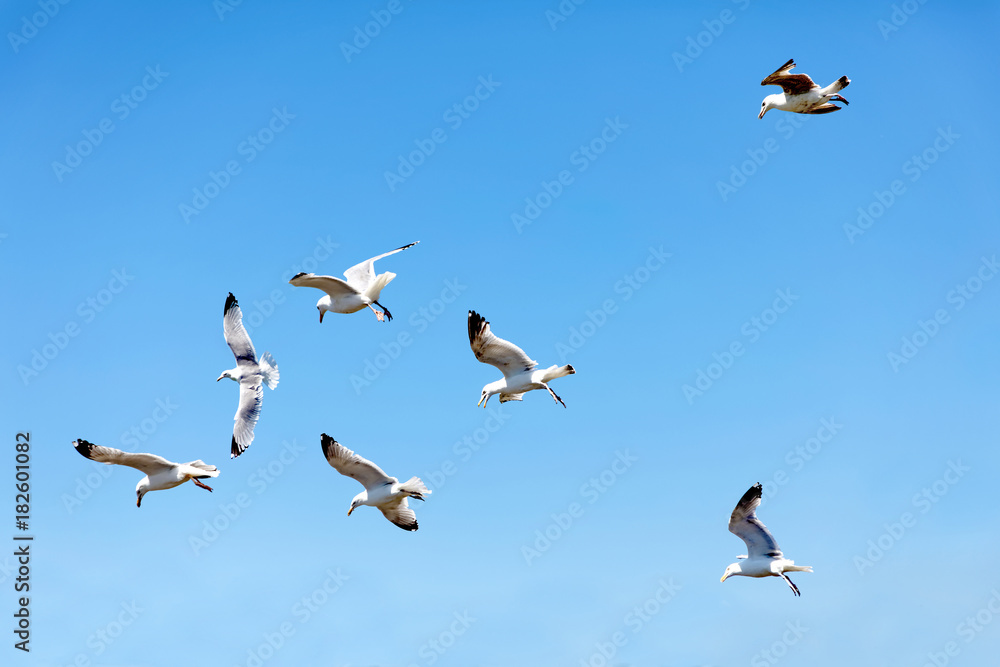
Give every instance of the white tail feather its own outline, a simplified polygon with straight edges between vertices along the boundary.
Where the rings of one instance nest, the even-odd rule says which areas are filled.
[[[260,368],[262,376],[262,380],[266,383],[269,388],[273,390],[278,384],[280,376],[278,368],[275,361],[269,352],[265,352],[260,358],[258,364]]]
[[[557,366],[553,365],[546,370],[542,378],[543,382],[548,383],[554,379],[572,374],[576,372],[572,365]]]
[[[432,493],[419,478],[414,476],[400,485],[400,490],[405,492],[412,496],[422,499],[423,495]]]

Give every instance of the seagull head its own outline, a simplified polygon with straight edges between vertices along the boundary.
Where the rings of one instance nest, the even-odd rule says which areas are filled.
[[[319,299],[316,306],[319,312],[319,320],[322,324],[325,312],[333,310],[331,297],[329,295],[325,295]]]
[[[728,565],[723,576],[721,577],[720,582],[724,582],[728,577],[736,575],[743,573],[741,567],[739,563],[733,563]]]
[[[767,111],[773,108],[777,108],[783,97],[783,95],[777,94],[769,95],[762,100],[761,109],[758,118],[761,120]]]
[[[481,397],[477,403],[477,407],[481,407],[485,408],[489,398],[493,394],[489,393],[485,388],[482,390]]]
[[[347,514],[349,517],[353,511],[358,507],[362,505],[364,499],[360,493],[359,496],[354,498]]]
[[[231,371],[228,370],[223,372],[222,373],[217,379],[217,382],[224,378],[234,379],[231,374]]]
[[[137,500],[136,504],[137,508],[141,506],[141,502],[143,497],[147,492],[149,484],[148,477],[144,478],[138,483],[136,488]]]

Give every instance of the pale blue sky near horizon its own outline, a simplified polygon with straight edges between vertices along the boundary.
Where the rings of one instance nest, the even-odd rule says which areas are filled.
[[[16,650],[9,628],[1,662],[28,665],[511,665],[864,665],[988,664],[1000,638],[1000,577],[993,572],[1000,355],[995,344],[1000,300],[994,69],[999,8],[987,2],[812,5],[726,1],[684,7],[644,1],[465,4],[381,0],[354,4],[184,1],[163,6],[16,1],[0,11],[5,36],[0,239],[6,387],[6,479],[12,484],[16,433],[31,432],[31,653]],[[234,362],[222,335],[222,308],[229,291],[238,298],[257,351],[275,355],[281,384],[266,392],[254,444],[237,460],[228,459],[237,386],[214,380]],[[518,402],[475,407],[482,387],[501,376],[469,350],[466,323],[471,308],[541,364],[573,363],[578,373],[552,383],[567,409],[537,390]],[[367,507],[345,516],[359,485],[328,467],[319,444],[324,431],[401,479],[419,475],[435,492],[415,508],[421,529],[407,534]],[[719,578],[746,546],[725,528],[736,501],[756,481],[766,485],[761,516],[789,558],[816,571],[794,575],[800,599],[779,579]],[[319,292],[286,284],[298,270],[340,276],[350,265],[414,241],[421,244],[375,263],[398,275],[380,297],[395,319],[380,324],[370,311],[317,318]],[[75,439],[219,466],[212,495],[189,484],[133,501],[139,471],[92,465],[72,449]],[[822,86],[847,74],[846,109],[820,117],[758,111],[763,96],[779,91],[758,82],[791,57]],[[0,555],[0,610],[15,613],[15,558]],[[8,545],[15,534],[13,492],[5,505]]]

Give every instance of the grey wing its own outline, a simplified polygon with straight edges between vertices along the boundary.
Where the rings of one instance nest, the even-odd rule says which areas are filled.
[[[808,114],[824,114],[836,111],[842,108],[830,103],[824,103],[824,104],[813,107],[801,113]]]
[[[507,377],[531,370],[537,366],[537,362],[529,358],[524,351],[514,344],[493,334],[490,329],[490,323],[485,318],[474,311],[469,311],[468,322],[470,345],[478,361],[495,366]]]
[[[324,433],[321,437],[321,442],[325,457],[331,466],[343,475],[353,478],[363,485],[366,489],[370,489],[397,481],[388,476],[380,467],[343,446],[331,437]]]
[[[174,468],[176,464],[156,455],[147,453],[131,453],[113,448],[94,445],[86,440],[79,439],[71,443],[80,454],[89,459],[101,463],[123,465],[134,468],[148,475],[153,475]]]
[[[254,428],[259,419],[260,410],[262,405],[263,387],[259,377],[255,377],[252,381],[243,381],[239,382],[240,390],[239,405],[234,417],[233,436],[231,446],[231,458],[235,458],[244,452],[252,443],[254,436]]]
[[[781,557],[782,553],[773,536],[763,523],[756,517],[755,510],[760,505],[762,492],[762,485],[758,482],[746,492],[740,500],[732,513],[729,523],[729,530],[743,540],[747,546],[749,558],[760,557]]]
[[[242,313],[237,301],[233,294],[229,292],[224,309],[224,336],[227,343],[233,352],[239,366],[251,364],[256,365],[256,354],[250,338],[242,322]]]
[[[807,74],[790,74],[790,71],[796,66],[793,59],[789,59],[783,66],[761,81],[761,86],[772,85],[777,85],[781,87],[786,94],[795,95],[807,92],[814,88],[818,88],[818,86]]]
[[[396,249],[366,260],[358,264],[347,269],[344,274],[347,279],[347,283],[362,293],[375,278],[374,266],[374,262],[380,259],[409,248],[420,242],[418,241],[406,245]]]
[[[320,276],[310,273],[300,273],[290,278],[289,283],[295,286],[299,286],[312,287],[326,292],[331,298],[338,299],[347,296],[360,294],[361,290],[356,289],[343,280],[330,276]]]
[[[399,501],[390,505],[380,505],[379,509],[388,520],[397,526],[405,530],[414,531],[418,530],[418,523],[414,511],[408,505],[407,499],[404,495]]]

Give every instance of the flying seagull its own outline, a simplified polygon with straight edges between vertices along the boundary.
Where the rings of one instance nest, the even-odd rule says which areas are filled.
[[[118,449],[94,445],[86,440],[78,439],[72,443],[76,450],[85,457],[91,460],[109,465],[114,464],[129,466],[147,474],[138,483],[136,487],[137,500],[135,506],[140,507],[143,496],[150,491],[170,489],[190,480],[196,485],[211,492],[213,489],[198,480],[220,475],[216,466],[210,466],[199,460],[186,463],[174,463],[154,454],[144,453],[129,453]]]
[[[224,306],[224,337],[236,358],[237,364],[236,368],[225,371],[216,379],[229,378],[239,383],[240,393],[238,408],[234,418],[234,426],[231,447],[231,458],[239,457],[251,444],[254,437],[254,428],[259,418],[263,394],[263,383],[273,390],[279,382],[279,372],[276,364],[269,352],[265,352],[258,361],[251,340],[242,322],[242,314],[236,299],[230,292]]]
[[[373,265],[375,261],[417,245],[418,241],[366,260],[344,271],[347,281],[331,276],[318,276],[312,273],[298,273],[289,280],[291,285],[317,288],[327,293],[316,304],[321,324],[325,311],[347,314],[359,311],[366,307],[372,310],[379,321],[391,321],[392,317],[388,309],[378,301],[381,292],[397,275],[391,272],[385,272],[376,276]],[[379,306],[383,311],[376,310],[371,304]]]
[[[812,566],[796,566],[793,561],[785,558],[771,533],[757,517],[755,511],[761,502],[762,486],[758,482],[745,493],[732,513],[729,523],[729,531],[741,538],[747,545],[748,555],[737,556],[743,561],[728,565],[720,581],[724,582],[728,577],[736,575],[754,577],[779,576],[785,580],[796,596],[800,595],[798,588],[784,572],[812,572]]]
[[[566,407],[564,401],[546,384],[554,379],[576,373],[572,365],[556,366],[536,370],[537,362],[531,359],[516,345],[493,334],[490,329],[490,323],[473,310],[468,312],[468,329],[471,348],[478,360],[496,367],[504,374],[504,379],[487,384],[483,387],[479,405],[485,408],[489,398],[495,394],[499,394],[501,403],[509,401],[521,401],[525,392],[535,389],[546,389],[556,401]]]
[[[833,112],[842,108],[831,103],[831,101],[843,102],[846,106],[849,102],[837,93],[849,85],[851,80],[845,75],[825,88],[820,88],[807,74],[791,74],[790,71],[796,66],[793,60],[789,60],[781,68],[762,80],[761,85],[778,85],[783,89],[783,93],[768,95],[762,102],[758,118],[763,118],[764,114],[772,108],[791,112],[806,114],[823,114]]]
[[[412,477],[404,483],[399,483],[397,478],[387,476],[378,466],[341,445],[331,437],[323,433],[321,439],[324,454],[330,465],[343,475],[353,478],[362,484],[366,489],[354,497],[348,512],[348,517],[358,506],[365,505],[377,507],[390,522],[407,531],[417,531],[418,525],[415,514],[408,506],[407,496],[425,501],[424,495],[432,493],[418,477]]]

